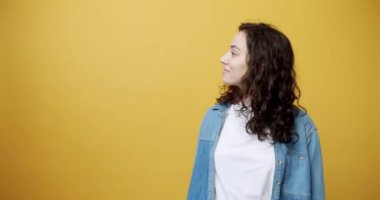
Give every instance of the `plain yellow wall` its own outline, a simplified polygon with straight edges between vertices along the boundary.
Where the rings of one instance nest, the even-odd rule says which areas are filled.
[[[261,21],[274,24],[291,39],[295,52],[298,78],[302,93],[301,102],[308,110],[319,129],[324,159],[327,199],[380,199],[379,122],[380,118],[379,69],[380,2],[375,0],[317,1],[270,1],[249,0],[243,1],[197,0],[189,1],[173,0],[149,1],[85,0],[11,0],[1,0],[0,8],[0,199],[129,199],[133,200],[164,199],[185,199],[191,174],[199,126],[207,108],[213,104],[220,90],[222,67],[218,60],[227,48],[240,23],[246,21]]]

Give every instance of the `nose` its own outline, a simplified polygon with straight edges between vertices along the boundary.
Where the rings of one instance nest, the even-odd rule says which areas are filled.
[[[220,58],[220,62],[224,65],[228,64],[227,63],[226,58],[226,54],[228,53],[226,53]]]

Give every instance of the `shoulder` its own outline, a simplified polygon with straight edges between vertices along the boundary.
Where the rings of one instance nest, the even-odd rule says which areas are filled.
[[[215,104],[216,105],[213,105],[207,108],[207,109],[204,115],[203,119],[203,123],[204,123],[210,120],[215,119],[218,117],[218,110],[221,110],[218,108],[220,107]]]
[[[317,132],[317,128],[315,124],[310,115],[303,110],[299,108],[297,108],[297,112],[295,120],[295,129],[297,129],[297,130],[305,133],[306,138],[310,137],[312,133],[313,134],[316,134]]]
[[[214,136],[214,135],[218,133],[218,128],[221,123],[221,119],[222,113],[223,113],[228,109],[229,105],[220,104],[216,103],[215,105],[211,106],[207,109],[206,113],[203,118],[200,129],[200,134],[199,139],[204,140],[213,140]]]
[[[209,107],[205,115],[205,118],[210,117],[215,117],[219,116],[220,113],[225,113],[223,112],[227,111],[231,104],[225,104],[215,103],[215,104]]]
[[[227,103],[227,104],[216,103],[210,107],[209,110],[216,110],[223,111],[227,109],[232,105],[230,104]]]

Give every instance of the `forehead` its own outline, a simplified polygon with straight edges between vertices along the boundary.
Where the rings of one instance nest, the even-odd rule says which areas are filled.
[[[232,48],[234,46],[235,46],[239,48],[240,50],[244,51],[246,48],[246,34],[244,32],[240,31],[237,33],[236,33],[231,43]]]

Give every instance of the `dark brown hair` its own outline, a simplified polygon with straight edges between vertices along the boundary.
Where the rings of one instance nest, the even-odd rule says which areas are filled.
[[[217,100],[218,103],[224,104],[233,103],[231,104],[242,103],[241,114],[250,113],[254,115],[247,121],[246,128],[247,132],[251,134],[257,134],[259,139],[263,140],[270,137],[275,142],[287,143],[291,141],[294,136],[297,136],[293,129],[295,118],[298,113],[300,107],[306,112],[305,108],[299,105],[299,101],[301,93],[296,81],[296,74],[294,68],[294,54],[289,39],[282,33],[268,24],[262,23],[242,23],[239,27],[239,31],[245,32],[248,52],[247,59],[248,68],[247,72],[242,78],[240,87],[232,85],[223,85],[221,95]],[[243,99],[250,98],[250,105],[245,105]],[[298,106],[292,104],[296,101]]]

